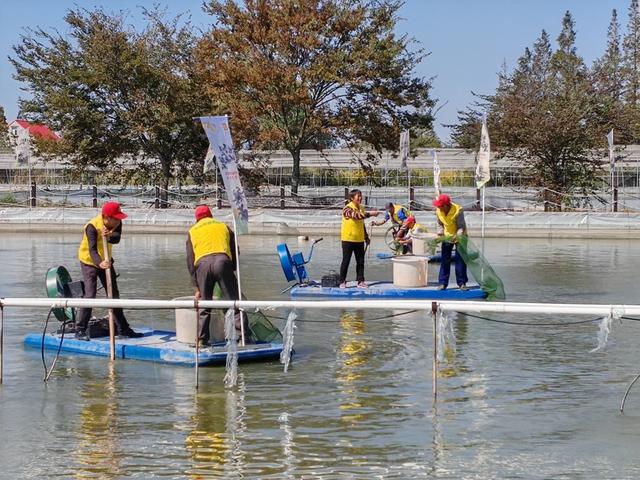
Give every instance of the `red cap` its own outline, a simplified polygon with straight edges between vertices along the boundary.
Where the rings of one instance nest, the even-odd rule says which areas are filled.
[[[432,205],[437,208],[442,208],[442,207],[447,205],[451,205],[451,200],[449,196],[445,194],[440,194],[434,201],[433,199]]]
[[[203,218],[210,217],[212,217],[212,213],[207,205],[200,205],[196,207],[195,212],[195,217],[196,221],[198,221]]]
[[[105,217],[111,217],[120,220],[127,218],[127,214],[121,211],[120,203],[116,202],[106,202],[102,207],[102,215]]]

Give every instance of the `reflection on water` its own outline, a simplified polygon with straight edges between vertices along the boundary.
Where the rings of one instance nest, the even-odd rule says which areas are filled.
[[[364,406],[359,397],[359,389],[363,387],[359,384],[363,377],[364,373],[363,367],[367,361],[371,346],[369,341],[364,337],[365,329],[364,314],[361,310],[352,312],[341,312],[340,317],[340,324],[342,328],[342,336],[339,343],[340,347],[339,352],[337,376],[338,385],[344,398],[340,406],[343,422],[354,423],[363,418],[360,410]]]
[[[107,362],[107,375],[103,378],[84,378],[83,387],[81,393],[81,410],[78,421],[78,443],[75,451],[78,467],[74,476],[78,478],[94,478],[98,476],[104,478],[116,478],[121,476],[125,473],[121,469],[120,461],[123,455],[119,444],[117,382],[113,362]]]
[[[534,323],[526,326],[492,323],[460,314],[453,316],[456,350],[446,351],[440,366],[439,397],[432,405],[432,321],[431,314],[364,310],[298,310],[294,357],[286,374],[278,362],[240,364],[238,389],[224,391],[224,368],[201,368],[199,390],[194,389],[193,369],[133,361],[110,362],[98,357],[62,355],[49,384],[43,386],[39,352],[21,347],[24,334],[42,330],[46,309],[5,309],[5,383],[0,387],[0,430],[6,440],[0,445],[0,478],[296,478],[622,478],[639,478],[640,464],[636,454],[640,443],[640,393],[632,390],[622,418],[617,411],[622,394],[636,373],[640,328],[637,322],[613,322],[608,344],[601,352],[588,353],[596,345],[597,323],[560,328],[535,326],[536,321],[561,322],[569,318],[503,315],[495,318]],[[640,261],[640,242],[486,239],[486,255],[506,285],[509,300],[530,302],[637,303],[637,265]],[[184,262],[184,235],[131,235],[125,234],[115,253],[123,296],[134,298],[174,298],[192,293]],[[2,234],[0,253],[0,297],[27,297],[44,295],[44,273],[53,265],[66,265],[76,280],[80,275],[76,257],[78,235]],[[276,243],[295,238],[243,237],[241,241],[243,290],[250,299],[277,299],[285,285],[275,250]],[[307,269],[313,279],[339,266],[339,238],[324,238]],[[173,311],[128,311],[131,325],[174,329]],[[391,262],[367,258],[367,277],[373,280],[391,277]],[[383,251],[382,239],[374,240],[372,250]]]

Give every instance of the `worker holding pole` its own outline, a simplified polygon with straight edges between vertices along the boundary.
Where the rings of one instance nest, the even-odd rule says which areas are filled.
[[[89,221],[84,227],[83,235],[78,252],[84,284],[84,298],[95,298],[96,296],[98,278],[107,291],[109,282],[111,287],[110,298],[119,298],[119,292],[116,279],[116,275],[111,254],[112,245],[120,242],[122,231],[122,222],[127,216],[121,209],[119,202],[106,202],[103,206],[100,214]],[[130,326],[124,315],[122,309],[117,308],[113,310],[118,335],[134,338],[141,338],[144,334],[134,331]],[[92,309],[88,308],[80,308],[78,314],[75,335],[77,339],[86,340],[90,339],[87,331]],[[110,272],[111,281],[107,282],[107,272]],[[101,237],[107,238],[105,243]]]

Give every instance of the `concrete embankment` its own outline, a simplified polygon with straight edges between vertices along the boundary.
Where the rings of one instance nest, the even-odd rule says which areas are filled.
[[[528,212],[485,212],[485,237],[612,238],[631,239],[640,238],[640,213],[592,213],[582,212],[560,213]],[[340,228],[340,212],[336,210],[253,210],[250,215],[250,233],[259,235],[338,235]],[[0,232],[44,232],[79,231],[86,222],[98,213],[100,209],[86,208],[33,208],[5,207],[0,209]],[[124,209],[130,215],[125,221],[126,232],[156,234],[185,233],[193,222],[193,211],[189,209]],[[465,213],[470,234],[475,237],[481,236],[482,212],[469,211]],[[432,211],[416,212],[417,220],[431,230],[435,230],[435,217]],[[231,225],[230,209],[215,211],[213,216]],[[386,226],[375,227],[374,234],[381,234],[386,230]]]

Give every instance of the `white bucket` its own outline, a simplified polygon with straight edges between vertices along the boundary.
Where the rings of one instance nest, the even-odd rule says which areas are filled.
[[[427,285],[427,259],[425,258],[417,257],[408,255],[393,258],[393,283],[395,286],[406,287],[422,287]]]
[[[412,250],[413,254],[418,255],[425,255],[427,252],[427,244],[430,240],[435,239],[437,235],[429,233],[416,233],[412,235]]]
[[[176,341],[188,344],[194,344],[197,336],[197,318],[195,309],[175,309]],[[211,310],[210,329],[209,327],[211,341],[219,341],[224,340],[224,320],[219,310]],[[194,300],[193,296],[176,297],[174,300]]]

